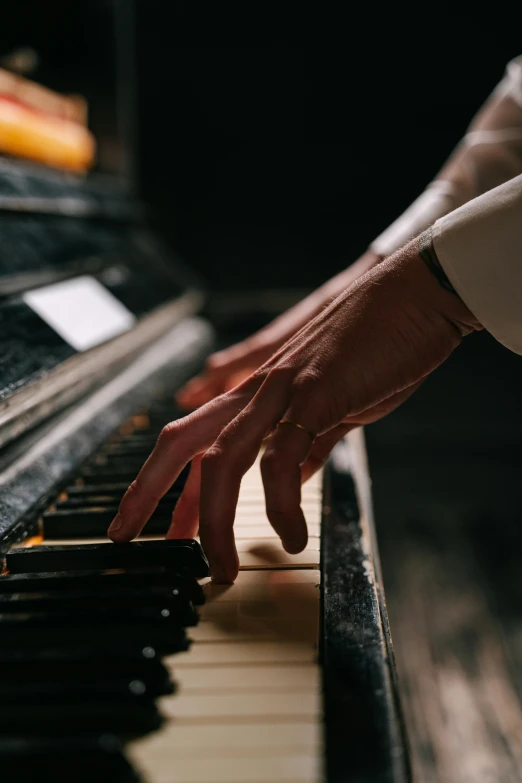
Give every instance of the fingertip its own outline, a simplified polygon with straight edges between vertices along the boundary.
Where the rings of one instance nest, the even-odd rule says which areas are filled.
[[[108,529],[107,534],[110,539],[115,543],[122,543],[131,540],[132,536],[129,536],[124,526],[123,519],[120,513],[118,513],[112,522]]]
[[[308,537],[307,536],[299,538],[294,538],[287,540],[283,540],[282,543],[283,547],[288,554],[298,554],[306,548]]]
[[[224,567],[220,565],[218,566],[211,566],[211,575],[213,584],[226,585],[230,585],[234,583],[237,577],[239,571],[238,567]]]

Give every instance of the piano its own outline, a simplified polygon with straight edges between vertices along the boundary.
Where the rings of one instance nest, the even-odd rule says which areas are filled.
[[[150,230],[139,203],[121,177],[98,173],[82,178],[11,159],[0,159],[0,632],[0,772],[6,780],[100,781],[167,783],[407,783],[411,776],[373,518],[363,433],[358,430],[337,446],[326,468],[303,487],[303,506],[311,537],[305,552],[294,556],[285,553],[265,517],[261,485],[256,465],[244,479],[235,526],[241,565],[237,582],[228,588],[212,584],[199,542],[162,540],[185,477],[181,476],[160,504],[142,538],[128,545],[109,544],[105,532],[122,494],[151,449],[163,425],[182,414],[173,402],[176,390],[199,369],[220,336],[200,312],[204,296],[199,278]],[[98,309],[104,301],[108,309],[95,325],[82,322],[89,296]],[[61,307],[74,297],[78,317],[60,320]]]

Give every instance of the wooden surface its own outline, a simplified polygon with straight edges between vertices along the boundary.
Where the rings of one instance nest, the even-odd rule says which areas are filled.
[[[484,336],[471,341],[428,381],[417,397],[391,418],[367,432],[374,501],[388,607],[412,754],[415,783],[519,783],[522,779],[522,480],[522,413],[519,400],[522,377],[522,361]]]

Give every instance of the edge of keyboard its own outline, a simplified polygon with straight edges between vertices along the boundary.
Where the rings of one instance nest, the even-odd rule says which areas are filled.
[[[353,432],[335,448],[324,475],[321,556],[322,590],[322,661],[326,772],[327,783],[343,783],[349,779],[363,783],[409,783],[412,778],[396,673],[371,504],[370,482],[366,461],[363,430]]]

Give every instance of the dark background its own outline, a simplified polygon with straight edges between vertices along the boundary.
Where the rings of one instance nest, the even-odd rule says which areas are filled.
[[[374,4],[315,4],[308,12],[289,4],[245,3],[241,5],[190,3],[168,3],[154,0],[138,4],[138,51],[140,110],[140,160],[142,193],[153,208],[161,232],[202,272],[213,288],[290,286],[300,288],[314,286],[350,262],[412,201],[436,173],[502,74],[507,61],[522,50],[520,27],[513,15],[514,4],[502,2],[489,6],[488,12],[459,10],[459,3],[403,4],[385,12]]]
[[[320,3],[308,7],[287,2],[214,3],[197,0],[120,0],[119,7],[126,17],[135,8],[133,28],[135,55],[124,61],[121,86],[127,91],[136,76],[134,114],[118,119],[114,9],[119,3],[108,0],[51,0],[42,4],[21,0],[3,9],[0,54],[16,46],[32,45],[40,53],[40,65],[33,77],[59,90],[83,92],[90,102],[90,123],[99,141],[99,169],[121,171],[126,164],[120,143],[132,124],[139,191],[159,232],[200,272],[212,290],[279,287],[303,290],[314,286],[350,262],[421,192],[461,137],[469,121],[501,77],[507,61],[521,51],[520,16],[506,0],[490,5],[486,12],[461,3],[403,4],[386,10],[374,4]],[[123,42],[127,51],[132,35]]]

